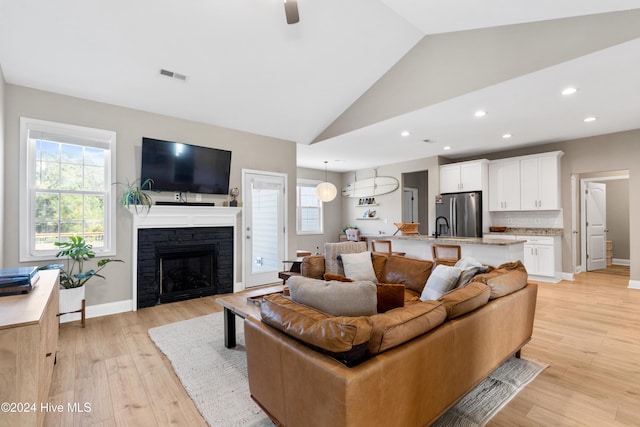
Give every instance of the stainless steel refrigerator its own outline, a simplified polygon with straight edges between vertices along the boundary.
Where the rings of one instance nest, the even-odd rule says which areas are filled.
[[[436,227],[435,231],[439,236],[464,237],[482,237],[482,192],[465,192],[463,193],[451,193],[439,195],[436,201]]]

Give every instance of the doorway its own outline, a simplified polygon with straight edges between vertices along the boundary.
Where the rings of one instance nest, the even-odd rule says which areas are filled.
[[[278,173],[243,170],[243,190],[244,198],[243,221],[243,239],[245,243],[243,253],[243,280],[245,287],[250,287],[277,282],[279,269],[286,253],[286,220],[285,216],[286,208],[286,175]]]
[[[630,260],[629,213],[629,174],[627,170],[616,171],[585,173],[576,175],[571,179],[577,192],[576,206],[578,210],[574,216],[574,247],[579,249],[574,252],[574,272],[595,271],[607,273],[618,274],[629,270]],[[598,222],[602,222],[602,234],[600,231]],[[602,210],[602,215],[597,214],[598,209]],[[588,213],[595,213],[595,218]],[[590,210],[588,204],[592,204]],[[592,190],[589,194],[588,188]]]
[[[428,235],[428,207],[427,203],[428,199],[428,170],[407,173],[402,173],[402,216],[403,222],[419,222],[418,230],[420,234]]]

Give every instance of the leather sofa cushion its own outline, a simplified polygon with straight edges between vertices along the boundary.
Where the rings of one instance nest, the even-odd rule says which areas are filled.
[[[501,265],[496,269],[491,270],[487,273],[476,275],[473,279],[474,282],[482,282],[492,287],[490,299],[498,298],[514,292],[527,285],[528,275],[525,267],[520,260],[514,262],[506,263]]]
[[[368,349],[371,356],[393,348],[429,331],[443,323],[446,318],[446,309],[439,301],[426,301],[408,305],[379,314],[370,317],[373,324],[373,329],[371,338]]]
[[[314,255],[312,256],[308,256],[303,258],[301,265],[301,273],[303,276],[318,279],[322,279],[325,272],[325,261],[323,255]]]
[[[491,289],[490,294],[490,299],[496,299],[517,291],[525,287],[527,283],[528,277],[527,273],[519,270],[512,270],[510,271],[498,276],[487,280],[487,283]]]
[[[489,286],[480,282],[472,282],[464,287],[455,289],[439,298],[439,300],[446,309],[447,313],[447,319],[452,319],[470,312],[486,304],[489,300],[491,290]]]
[[[334,316],[365,316],[377,313],[377,292],[375,284],[369,281],[354,282],[328,281],[313,279],[301,276],[293,276],[287,281],[292,301],[307,305]]]
[[[260,309],[262,321],[292,337],[309,345],[333,357],[349,366],[353,365],[363,360],[366,356],[367,346],[372,333],[372,321],[366,317],[333,317],[307,306],[292,301],[279,294],[264,296]]]
[[[379,277],[379,281],[385,283],[392,283],[403,284],[409,289],[421,294],[424,287],[431,273],[433,262],[428,260],[420,260],[403,256],[395,255],[390,255],[387,258],[383,271],[383,277]]]

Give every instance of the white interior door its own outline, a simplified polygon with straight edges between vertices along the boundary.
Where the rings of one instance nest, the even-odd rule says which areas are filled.
[[[587,254],[587,271],[602,269],[606,268],[606,184],[600,183],[588,182],[586,186],[586,232]]]
[[[281,269],[282,262],[285,258],[285,238],[286,234],[285,223],[285,176],[281,174],[253,171],[243,171],[244,215],[244,242],[245,240],[243,279],[245,287],[249,287],[278,282],[278,273]]]

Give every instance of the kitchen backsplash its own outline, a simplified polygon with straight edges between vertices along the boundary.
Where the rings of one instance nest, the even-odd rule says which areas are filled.
[[[491,225],[498,226],[506,226],[512,228],[564,228],[563,221],[562,210],[558,211],[534,211],[500,212],[490,212]]]

